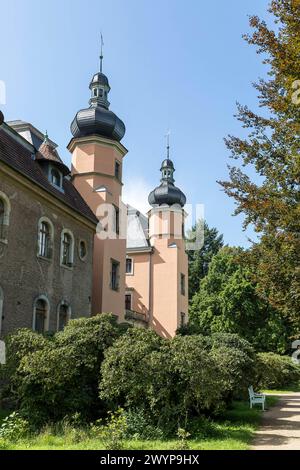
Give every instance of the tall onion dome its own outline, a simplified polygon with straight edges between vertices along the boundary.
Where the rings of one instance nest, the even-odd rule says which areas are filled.
[[[109,109],[108,95],[110,91],[110,87],[108,79],[105,74],[102,73],[102,61],[103,57],[101,51],[100,62],[100,71],[95,74],[92,79],[89,86],[91,93],[91,97],[89,101],[90,106],[77,112],[75,117],[71,124],[71,130],[72,134],[75,138],[96,135],[108,138],[119,142],[124,136],[126,130],[123,121]]]
[[[186,204],[186,197],[182,191],[174,185],[174,179],[173,175],[175,170],[173,162],[169,159],[169,150],[168,152],[168,158],[163,161],[160,169],[162,175],[161,180],[161,184],[152,191],[149,195],[148,200],[150,205],[154,207],[155,206],[167,205],[171,206],[176,204],[182,207]]]

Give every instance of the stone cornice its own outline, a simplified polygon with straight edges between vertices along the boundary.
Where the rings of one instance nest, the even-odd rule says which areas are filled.
[[[123,158],[128,152],[128,150],[119,142],[104,137],[96,136],[98,135],[93,135],[91,136],[76,138],[72,138],[68,145],[67,144],[67,149],[72,153],[77,145],[84,144],[100,144],[103,146],[110,147],[114,147],[119,151]]]

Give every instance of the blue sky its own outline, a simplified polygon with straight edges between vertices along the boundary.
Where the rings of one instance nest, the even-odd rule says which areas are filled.
[[[53,0],[49,1],[31,0],[1,0],[1,44],[0,79],[5,81],[7,94],[6,103],[2,108],[6,120],[21,119],[31,122],[41,130],[48,130],[49,136],[58,143],[61,157],[70,165],[70,155],[66,147],[71,137],[69,126],[76,112],[89,103],[89,81],[98,68],[101,30],[104,37],[104,71],[109,77],[111,88],[110,98],[111,109],[123,119],[127,129],[123,143],[129,150],[124,162],[124,200],[146,210],[148,192],[159,183],[159,165],[165,156],[165,133],[169,127],[171,131],[171,157],[174,161],[176,183],[186,194],[189,203],[205,205],[205,215],[209,225],[217,227],[224,235],[225,243],[248,246],[247,233],[242,232],[242,217],[232,217],[234,203],[221,190],[215,180],[227,179],[229,155],[222,139],[228,134],[242,135],[242,129],[234,117],[236,100],[257,109],[256,91],[251,87],[251,83],[267,73],[254,49],[244,42],[241,35],[249,30],[247,14],[256,14],[268,20],[267,0],[218,0],[214,1],[194,0]]]

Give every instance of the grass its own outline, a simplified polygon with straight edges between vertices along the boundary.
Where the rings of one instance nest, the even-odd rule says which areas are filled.
[[[258,408],[250,410],[248,402],[234,402],[232,408],[223,413],[217,420],[198,420],[193,423],[193,430],[188,442],[190,450],[245,450],[249,448],[255,431],[260,423],[262,412]],[[70,428],[59,434],[55,433],[50,429],[46,429],[41,433],[16,442],[2,442],[2,448],[9,450],[99,450],[105,449],[105,443],[101,440],[90,437],[86,430]],[[178,448],[178,441],[174,438],[169,440],[153,440],[149,441],[137,440],[133,440],[123,441],[123,448],[127,450],[173,450]],[[273,406],[277,401],[276,397],[267,397],[267,406]]]
[[[292,392],[300,392],[300,381],[299,383],[295,383],[290,385],[291,386],[285,386],[284,390],[271,389],[269,390],[263,390],[263,393],[269,394],[269,395],[288,394]]]

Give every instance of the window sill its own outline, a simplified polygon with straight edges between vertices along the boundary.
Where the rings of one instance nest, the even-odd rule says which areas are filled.
[[[74,266],[74,264],[73,264],[69,266],[62,263],[60,263],[60,265],[61,267],[70,271],[72,271]]]
[[[8,239],[0,239],[0,243],[7,245],[8,243]]]
[[[37,258],[44,261],[48,262],[52,262],[52,258],[45,257],[41,255],[37,255]]]
[[[115,292],[119,292],[120,288],[119,287],[115,288],[114,288],[110,286],[110,289]]]

